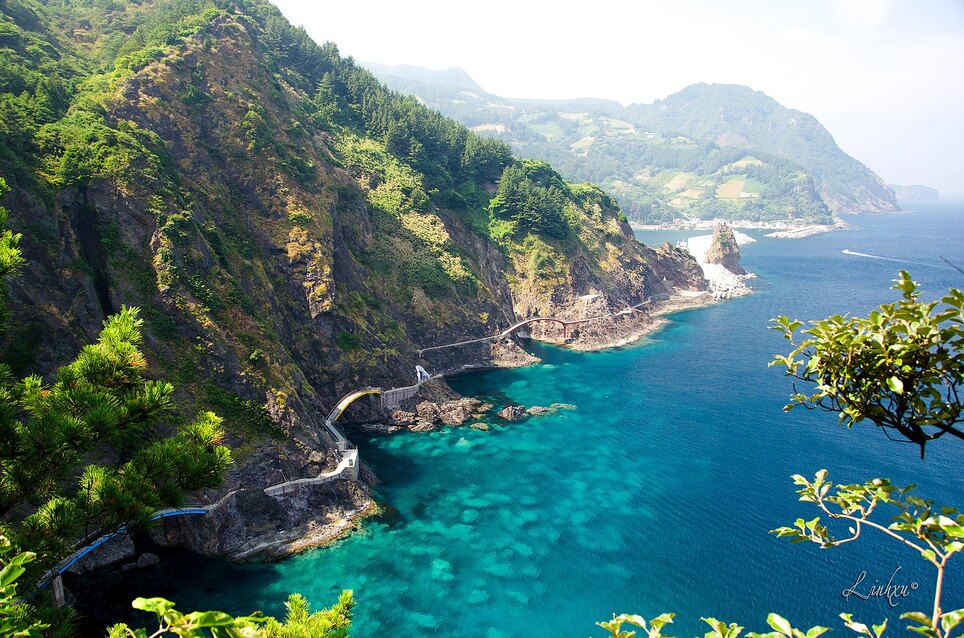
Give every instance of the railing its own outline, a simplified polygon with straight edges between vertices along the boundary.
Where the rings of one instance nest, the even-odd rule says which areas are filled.
[[[427,347],[418,350],[419,357],[427,352],[494,340],[504,338],[520,328],[536,322],[547,321],[558,323],[563,326],[563,336],[568,338],[568,327],[601,319],[612,318],[630,314],[653,301],[660,301],[669,298],[668,293],[661,293],[639,303],[621,310],[580,319],[562,319],[554,317],[534,317],[519,321],[497,334],[473,339]]]
[[[323,423],[332,434],[342,458],[335,470],[314,477],[291,480],[263,488],[266,495],[274,497],[290,494],[304,486],[322,484],[338,480],[352,479],[357,480],[359,472],[359,455],[356,444],[351,443],[338,425],[334,422],[353,401],[368,394],[381,394],[381,407],[397,407],[402,401],[415,395],[422,384],[433,377],[419,373],[420,380],[417,384],[383,391],[377,388],[367,388],[351,393],[340,400]],[[125,526],[116,531],[106,534],[95,532],[81,539],[77,545],[83,545],[46,572],[37,585],[37,589],[45,588],[57,577],[85,556],[113,538],[128,532]],[[239,490],[232,490],[213,504],[198,504],[177,508],[169,508],[156,511],[150,521],[176,516],[207,514],[216,509]]]
[[[415,385],[406,387],[396,388],[382,392],[380,398],[380,404],[383,409],[396,409],[401,403],[401,402],[416,395],[423,381]]]

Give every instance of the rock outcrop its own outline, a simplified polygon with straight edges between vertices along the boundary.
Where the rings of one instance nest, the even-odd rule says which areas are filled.
[[[732,229],[724,223],[717,223],[714,228],[712,240],[704,258],[706,263],[717,264],[721,265],[733,274],[740,275],[747,274],[740,264],[740,251],[736,238]]]
[[[416,405],[414,411],[396,410],[390,415],[390,426],[395,426],[417,432],[431,431],[442,425],[455,426],[460,426],[472,419],[481,418],[491,406],[477,399],[460,397],[455,399],[438,402],[423,400]]]
[[[520,421],[528,416],[527,410],[524,406],[516,405],[508,406],[497,412],[497,416],[507,421],[512,422]]]

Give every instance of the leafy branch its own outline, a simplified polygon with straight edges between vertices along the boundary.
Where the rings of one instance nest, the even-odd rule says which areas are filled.
[[[930,633],[924,633],[918,627],[913,630],[938,638],[946,637],[964,616],[963,610],[943,614],[940,606],[945,570],[950,558],[964,549],[964,515],[950,507],[936,507],[934,502],[911,494],[915,486],[901,487],[892,485],[888,479],[876,478],[861,484],[835,485],[827,479],[828,470],[819,470],[812,481],[798,474],[792,477],[794,484],[799,486],[800,501],[814,504],[831,519],[845,520],[851,523],[845,536],[837,537],[816,517],[811,520],[797,519],[793,526],[783,526],[771,531],[779,537],[789,538],[791,543],[811,541],[826,549],[857,540],[865,527],[877,530],[913,549],[937,569],[933,610],[930,618],[917,612],[901,616],[922,624],[926,618]],[[897,511],[887,526],[870,518],[881,505],[895,507]]]
[[[634,630],[622,631],[622,624],[630,624],[643,629],[646,638],[674,638],[662,632],[676,615],[672,613],[664,613],[648,622],[639,615],[622,614],[618,616],[614,614],[612,620],[595,623],[608,631],[610,638],[633,638],[637,635]],[[785,618],[772,612],[766,619],[772,631],[764,633],[748,632],[744,638],[817,638],[831,630],[827,627],[817,626],[804,630],[796,628]],[[901,617],[915,621],[919,626],[912,626],[908,628],[929,638],[950,638],[952,632],[964,619],[964,609],[944,614],[941,624],[941,634],[931,628],[931,617],[919,612],[904,613]],[[727,623],[711,617],[704,617],[700,619],[711,628],[704,634],[704,638],[739,638],[745,628],[735,623]],[[844,626],[859,635],[871,638],[883,638],[887,627],[887,621],[870,627],[853,619],[851,614],[844,613],[839,616],[844,622]]]
[[[784,366],[788,376],[815,386],[810,393],[795,391],[785,411],[799,406],[839,413],[838,425],[850,427],[867,419],[882,429],[889,438],[918,445],[923,459],[926,443],[946,435],[964,440],[964,432],[958,424],[964,421],[961,394],[964,385],[964,293],[954,288],[939,302],[921,303],[918,285],[906,271],[901,271],[893,289],[901,290],[903,299],[891,304],[884,304],[864,318],[837,315],[811,323],[802,333],[809,336],[799,341],[795,334],[804,324],[782,315],[774,319],[772,328],[779,331],[794,348],[787,356],[776,355],[770,365]]]

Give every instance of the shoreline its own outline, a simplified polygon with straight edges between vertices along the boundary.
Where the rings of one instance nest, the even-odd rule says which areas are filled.
[[[275,534],[270,540],[264,539],[235,551],[219,555],[209,553],[177,543],[165,543],[153,533],[149,533],[153,541],[163,546],[178,546],[201,555],[218,558],[234,563],[254,561],[277,562],[314,549],[329,548],[363,528],[365,521],[382,513],[382,506],[369,489],[364,489],[364,495],[325,522],[315,521]],[[714,305],[724,300],[713,296],[710,290],[702,291],[680,291],[661,303],[643,317],[640,324],[628,326],[608,339],[588,339],[582,342],[577,338],[570,342],[531,338],[539,342],[566,348],[579,352],[601,352],[631,346],[670,323],[667,317],[675,313]],[[474,372],[525,367],[539,363],[540,359],[532,357],[524,362],[507,360],[500,364],[472,366],[442,376],[443,381],[451,377]],[[103,565],[102,569],[119,568],[119,563]]]
[[[735,229],[765,230],[776,231],[763,235],[767,237],[795,239],[802,238],[818,234],[851,228],[850,224],[835,216],[832,224],[804,223],[785,221],[755,221],[734,219],[688,220],[675,223],[652,224],[630,223],[631,227],[634,231],[678,231],[707,230],[712,231],[716,224],[723,223]]]
[[[625,347],[635,344],[664,326],[669,321],[666,317],[677,312],[711,306],[720,303],[724,299],[716,298],[707,290],[688,294],[677,293],[657,306],[648,316],[648,321],[644,324],[628,330],[621,335],[608,340],[592,342],[579,343],[578,339],[570,343],[557,344],[549,341],[544,342],[580,352],[598,352]]]

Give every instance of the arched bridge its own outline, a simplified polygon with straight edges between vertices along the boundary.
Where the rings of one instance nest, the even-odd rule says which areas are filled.
[[[569,326],[586,323],[597,320],[618,317],[632,314],[652,302],[651,298],[621,310],[580,319],[571,320],[554,317],[533,317],[519,321],[500,332],[493,335],[472,339],[422,348],[417,352],[421,356],[427,352],[465,345],[490,341],[506,337],[519,329],[533,323],[546,321],[556,323],[563,327],[563,338],[568,338],[568,330]]]
[[[354,401],[366,395],[380,395],[380,406],[389,409],[397,408],[402,401],[415,395],[422,384],[432,378],[421,366],[417,366],[417,383],[411,386],[387,389],[370,387],[351,392],[340,399],[324,421],[325,427],[332,435],[341,454],[341,460],[334,470],[322,473],[315,477],[296,479],[265,487],[263,491],[270,496],[280,496],[291,493],[304,486],[321,484],[344,478],[358,479],[359,459],[357,447],[350,442],[335,422]],[[56,590],[63,590],[58,577],[79,560],[114,537],[128,533],[125,527],[118,530],[100,535],[90,535],[79,542],[80,547],[47,572],[37,584],[37,589],[44,588],[54,581]],[[150,521],[177,516],[207,514],[219,507],[239,490],[233,490],[214,503],[206,504],[193,504],[178,508],[169,508],[156,511]]]
[[[371,395],[381,395],[383,391],[379,388],[370,387],[350,393],[342,398],[331,412],[326,419],[326,423],[334,423],[349,405],[362,396]]]
[[[518,322],[497,335],[499,337],[505,337],[517,330],[534,323],[539,322],[553,322],[559,324],[563,327],[563,337],[568,338],[568,327],[571,325],[581,324],[593,320],[593,318],[589,318],[577,320],[567,320],[551,317],[532,317]]]

